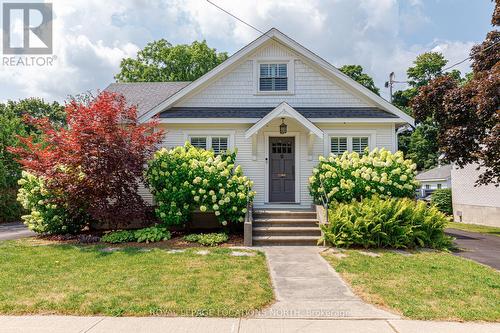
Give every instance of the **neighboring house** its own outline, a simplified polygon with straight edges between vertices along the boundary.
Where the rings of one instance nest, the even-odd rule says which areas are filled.
[[[459,222],[495,226],[500,227],[500,186],[490,185],[475,186],[475,183],[482,171],[477,169],[477,165],[469,165],[461,169],[454,167],[451,172],[451,179],[454,221]]]
[[[254,207],[311,207],[312,201],[308,188],[308,180],[319,156],[331,153],[340,154],[347,150],[361,153],[366,148],[385,148],[393,152],[397,150],[396,132],[399,127],[415,123],[412,118],[385,100],[342,73],[338,69],[276,29],[272,29],[236,53],[223,63],[194,82],[132,83],[113,83],[105,89],[123,94],[129,103],[137,105],[142,123],[156,116],[166,133],[163,143],[165,147],[179,146],[188,141],[194,146],[213,150],[217,153],[226,149],[238,148],[237,161],[243,168],[245,174],[254,181],[254,189],[257,193],[254,202]],[[146,188],[142,189],[142,195],[151,197]]]
[[[438,189],[443,189],[451,187],[451,165],[446,165],[444,166],[439,166],[435,168],[419,173],[415,178],[420,182],[419,197],[425,198],[433,192]]]

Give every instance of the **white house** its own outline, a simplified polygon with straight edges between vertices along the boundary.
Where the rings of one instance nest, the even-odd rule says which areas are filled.
[[[129,103],[138,105],[141,121],[145,122],[155,116],[160,116],[160,126],[167,132],[163,144],[168,147],[182,145],[189,140],[193,145],[218,151],[228,148],[238,148],[237,160],[246,174],[254,181],[257,194],[254,205],[258,207],[291,204],[308,208],[312,202],[307,186],[307,180],[318,160],[318,156],[333,152],[338,154],[345,150],[362,152],[365,147],[383,147],[392,151],[397,151],[396,129],[406,124],[413,124],[413,119],[380,97],[348,77],[324,60],[276,29],[272,29],[236,53],[223,63],[194,82],[132,83],[113,83],[105,90],[123,93]],[[283,122],[287,126],[286,133],[280,133],[280,126]]]
[[[415,177],[420,183],[421,186],[420,191],[420,197],[426,197],[434,191],[438,189],[443,189],[451,187],[451,165],[445,165],[443,166],[439,166],[429,170],[420,173]]]
[[[396,130],[402,126],[415,123],[412,118],[385,100],[342,73],[328,62],[274,28],[238,51],[223,63],[193,82],[133,83],[114,83],[107,87],[107,91],[122,93],[130,104],[137,104],[141,122],[149,121],[152,117],[159,116],[160,125],[166,132],[163,145],[167,147],[182,145],[188,140],[195,146],[215,150],[238,148],[237,162],[243,167],[244,174],[254,181],[254,189],[257,193],[253,203],[255,208],[311,208],[312,200],[308,190],[308,179],[320,156],[331,152],[339,154],[346,150],[361,152],[367,147],[371,149],[377,147],[397,151]],[[148,190],[143,188],[143,195],[148,196]]]

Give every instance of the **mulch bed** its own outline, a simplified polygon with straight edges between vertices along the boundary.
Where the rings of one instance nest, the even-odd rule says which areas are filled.
[[[57,244],[68,244],[91,245],[111,245],[114,247],[133,247],[156,248],[170,248],[174,249],[179,248],[205,247],[195,242],[186,242],[183,238],[187,233],[183,232],[173,231],[172,236],[170,240],[153,243],[144,243],[132,242],[113,244],[96,241],[100,236],[101,234],[84,233],[79,235],[58,235],[36,236],[33,240],[38,244],[43,243],[44,245]],[[215,247],[224,247],[243,246],[243,235],[231,234],[227,242],[226,242]]]

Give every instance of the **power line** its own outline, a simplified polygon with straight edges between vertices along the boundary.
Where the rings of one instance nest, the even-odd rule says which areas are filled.
[[[441,72],[443,72],[461,64],[468,60],[470,60],[475,54],[474,55],[470,55],[470,56],[456,63],[441,70]],[[500,42],[500,41],[496,41],[492,43],[492,44],[480,51],[477,52],[483,52],[491,48]]]
[[[286,45],[278,39],[273,36],[268,35],[267,32],[263,31],[251,24],[238,17],[230,12],[211,1],[210,0],[206,0],[207,2],[235,19],[249,27],[253,29],[261,34],[278,43],[283,46],[288,47],[287,45]]]
[[[229,15],[242,23],[255,30],[262,34],[268,36],[266,37],[272,38],[272,37],[267,35],[266,32],[264,32],[247,22],[221,7],[209,0],[205,0],[209,3],[215,7]]]
[[[251,28],[284,46],[286,46],[278,39],[268,35],[264,32],[256,27],[240,18],[223,8],[216,4],[210,0],[205,0],[210,4],[242,23]],[[441,73],[461,64],[470,59],[474,56],[472,55],[456,63],[441,70],[440,73]],[[392,83],[404,83],[408,84],[408,81],[396,81],[390,78],[390,80],[386,83],[386,87],[392,87]],[[500,42],[500,41],[496,41],[484,49],[479,52],[483,52],[491,48]],[[392,78],[394,77],[394,73],[391,73]],[[392,99],[392,93],[391,95],[391,101]]]

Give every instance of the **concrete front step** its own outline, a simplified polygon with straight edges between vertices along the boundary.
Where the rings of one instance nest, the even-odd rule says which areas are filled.
[[[254,210],[253,215],[254,219],[296,219],[300,218],[305,219],[317,219],[316,211],[306,210]]]
[[[253,223],[255,227],[272,227],[270,226],[279,227],[317,227],[319,222],[315,219],[293,218],[286,219],[282,219],[258,218],[259,219],[254,219]]]
[[[321,231],[317,226],[313,227],[279,227],[272,226],[268,227],[253,227],[253,235],[258,236],[274,236],[272,235],[281,236],[321,236]]]
[[[283,245],[290,246],[313,246],[317,245],[317,242],[320,236],[253,236],[253,246],[271,246],[269,245],[277,246],[285,246]]]

